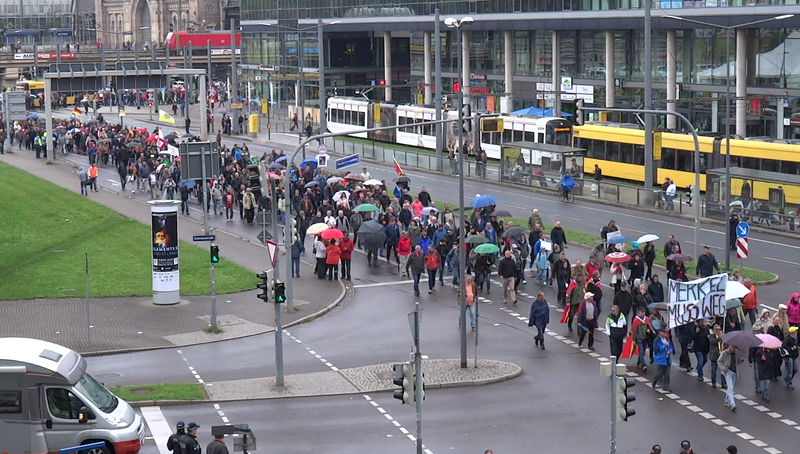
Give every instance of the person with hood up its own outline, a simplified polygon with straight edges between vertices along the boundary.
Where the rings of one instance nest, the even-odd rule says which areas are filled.
[[[77,172],[78,177],[80,181],[81,187],[81,194],[88,197],[88,184],[89,178],[88,174],[86,170],[82,165]]]
[[[545,349],[544,342],[544,336],[546,327],[549,323],[549,306],[546,300],[543,292],[538,292],[537,296],[532,304],[528,324],[529,327],[534,326],[537,328],[537,334],[535,337],[535,343],[543,350]]]
[[[650,284],[648,286],[647,291],[651,298],[653,302],[664,302],[664,292],[663,285],[660,283],[658,275],[653,274]]]
[[[587,333],[589,337],[587,346],[589,350],[594,350],[594,333],[597,327],[597,320],[599,316],[599,310],[594,301],[594,294],[590,292],[586,292],[584,295],[584,300],[579,307],[577,311],[578,317],[578,323],[579,339],[578,346],[581,347]]]
[[[633,299],[632,294],[628,292],[627,287],[627,282],[623,281],[620,285],[620,291],[614,295],[613,304],[614,306],[618,306],[620,313],[627,317],[630,313],[633,306]]]
[[[784,340],[782,345],[783,353],[786,355],[783,360],[786,366],[784,380],[788,390],[793,390],[793,378],[798,371],[798,350],[797,327],[793,326],[789,328],[789,334]]]
[[[800,293],[793,293],[791,298],[786,305],[787,309],[788,319],[790,326],[799,327],[800,329]]]

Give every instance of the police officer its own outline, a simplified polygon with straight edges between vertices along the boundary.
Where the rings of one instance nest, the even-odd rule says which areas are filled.
[[[196,440],[196,436],[197,430],[200,426],[194,422],[190,422],[186,427],[186,433],[180,437],[180,446],[182,454],[201,454],[201,448]]]
[[[167,442],[167,448],[174,454],[182,454],[180,446],[180,440],[181,436],[185,435],[185,425],[183,421],[178,421],[176,425],[176,433],[170,436]]]

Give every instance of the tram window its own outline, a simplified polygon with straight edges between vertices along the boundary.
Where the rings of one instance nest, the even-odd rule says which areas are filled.
[[[506,143],[513,142],[513,137],[512,130],[510,129],[505,129],[502,133],[502,141]],[[513,125],[508,125],[509,127],[513,127]]]
[[[365,116],[366,118],[365,112],[358,111],[358,118],[359,124],[360,126],[364,126],[366,125]]]
[[[759,159],[755,158],[748,158],[746,157],[741,159],[743,160],[742,166],[743,168],[747,168],[757,170],[759,170]]]
[[[543,143],[545,142],[544,137],[544,133],[538,133],[537,136],[537,142],[539,143]]]
[[[523,135],[524,139],[522,140],[526,141],[531,142],[536,142],[535,137],[535,133],[533,132],[525,131]]]
[[[685,150],[677,150],[677,165],[676,170],[690,172],[694,172],[694,152]]]
[[[762,159],[761,166],[761,170],[766,171],[774,172],[778,172],[779,170],[780,165],[780,161],[768,159]]]
[[[645,149],[643,145],[634,145],[634,153],[633,151],[634,164],[640,165],[644,165]]]
[[[625,143],[620,143],[620,157],[619,162],[624,163],[629,163],[627,164],[633,163],[633,145]]]
[[[676,158],[676,150],[669,148],[664,148],[662,151],[661,167],[665,169],[675,170],[676,168],[675,162]]]
[[[434,129],[434,125],[428,124],[424,125],[423,124],[422,130],[423,128],[422,134],[428,136],[434,136],[435,134]],[[430,120],[426,120],[424,121],[428,121]]]
[[[491,133],[486,132],[481,134],[481,142],[484,143],[491,143]]]
[[[790,162],[784,161],[781,162],[780,171],[781,173],[792,174],[798,174],[800,169],[800,164],[796,162]]]
[[[513,141],[522,141],[523,139],[523,131],[519,131],[515,130],[513,132]]]
[[[607,160],[618,162],[620,162],[620,153],[619,149],[620,143],[616,142],[607,142],[606,145]]]

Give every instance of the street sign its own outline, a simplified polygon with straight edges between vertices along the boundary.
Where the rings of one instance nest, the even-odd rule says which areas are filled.
[[[194,236],[193,237],[193,241],[199,241],[197,242],[204,241],[215,241],[216,239],[216,235],[196,235]]]
[[[263,231],[258,234],[257,238],[262,244],[266,244],[266,242],[272,239],[272,235],[267,231]]]
[[[26,94],[25,92],[3,92],[5,102],[6,114],[6,119],[10,121],[24,121],[27,119]]]
[[[737,257],[741,259],[748,258],[749,252],[749,242],[747,237],[742,238],[738,238],[736,243]],[[737,230],[738,232],[738,227]]]
[[[744,222],[739,222],[737,225],[736,229],[736,233],[738,238],[745,238],[749,236],[750,231],[750,227],[748,223]]]
[[[360,155],[356,154],[335,160],[335,168],[338,170],[347,167],[360,164]]]
[[[273,268],[275,266],[275,262],[278,252],[278,243],[268,240],[265,243],[270,261]]]

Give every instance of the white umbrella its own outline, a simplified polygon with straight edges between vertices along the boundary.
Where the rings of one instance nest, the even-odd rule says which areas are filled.
[[[324,223],[317,223],[312,225],[308,228],[306,233],[309,235],[318,235],[322,232],[330,228],[330,226]]]
[[[434,215],[438,213],[439,211],[437,208],[433,207],[426,207],[422,209],[422,214],[425,215]]]
[[[362,184],[365,186],[372,186],[380,185],[384,184],[380,181],[376,179],[371,179],[366,181]]]
[[[736,281],[728,281],[726,288],[726,300],[737,299],[742,298],[751,292],[748,288],[741,283]]]
[[[641,244],[658,240],[660,239],[660,237],[654,234],[645,234],[638,239],[637,242]]]
[[[342,195],[343,195],[349,200],[350,195],[349,191],[345,190],[341,190],[339,191],[338,191],[334,194],[333,199],[334,201],[338,201],[340,200]]]

